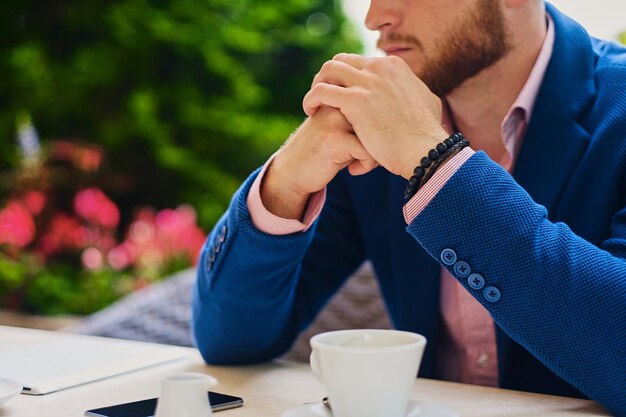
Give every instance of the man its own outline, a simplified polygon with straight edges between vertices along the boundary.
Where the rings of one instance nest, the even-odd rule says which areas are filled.
[[[366,258],[373,263],[394,327],[423,334],[429,341],[419,374],[423,376],[595,399],[615,413],[626,415],[626,105],[626,51],[613,44],[593,39],[575,22],[539,0],[372,0],[365,24],[380,33],[379,45],[389,57],[372,59],[342,53],[322,67],[303,103],[309,117],[267,164],[244,183],[204,247],[194,297],[194,330],[197,344],[207,362],[228,364],[267,360],[284,352],[351,272]],[[422,157],[454,131],[460,131],[472,144],[449,158],[408,202],[402,199],[406,184]],[[443,115],[438,101],[427,88],[443,98]]]

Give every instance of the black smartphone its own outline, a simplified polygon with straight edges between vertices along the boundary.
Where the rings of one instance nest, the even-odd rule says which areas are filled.
[[[84,416],[97,417],[153,417],[155,413],[157,402],[156,398],[120,404],[86,411]],[[213,411],[219,411],[243,406],[243,399],[239,397],[213,392],[208,392],[209,400]]]

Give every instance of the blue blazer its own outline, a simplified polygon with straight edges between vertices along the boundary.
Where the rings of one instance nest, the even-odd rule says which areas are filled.
[[[582,27],[548,4],[556,32],[554,49],[512,177],[480,151],[470,158],[407,228],[402,215],[404,180],[380,168],[359,178],[342,171],[329,185],[326,205],[314,226],[305,233],[283,236],[270,236],[254,228],[245,201],[249,189],[258,172],[253,173],[234,196],[231,205],[207,240],[198,270],[193,307],[193,327],[197,345],[207,362],[223,364],[248,363],[267,360],[285,352],[299,332],[305,328],[346,279],[366,258],[372,261],[394,327],[426,335],[428,343],[419,376],[436,378],[437,343],[442,330],[440,310],[440,271],[443,251],[450,248],[458,259],[447,268],[490,313],[496,323],[500,387],[569,396],[586,396],[600,402],[615,414],[626,415],[626,48],[591,38]],[[461,261],[484,278],[484,287],[474,290],[456,265]]]

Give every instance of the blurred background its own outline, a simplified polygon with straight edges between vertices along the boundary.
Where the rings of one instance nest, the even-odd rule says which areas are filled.
[[[361,51],[357,33],[346,18],[339,2],[332,0],[152,0],[82,0],[18,1],[8,0],[0,3],[0,278],[0,308],[43,314],[86,314],[103,307],[115,299],[192,264],[205,237],[219,217],[242,179],[269,157],[304,118],[300,103],[320,65],[339,51]]]
[[[374,53],[375,34],[366,31],[361,23],[369,3],[365,0],[118,0],[72,0],[29,1],[6,0],[0,3],[0,270],[0,309],[35,314],[89,314],[126,295],[194,264],[202,242],[228,204],[230,197],[247,174],[267,159],[303,119],[301,100],[321,64],[339,51]],[[556,4],[588,27],[592,34],[617,40],[626,25],[622,4],[600,5],[603,1],[561,0]]]

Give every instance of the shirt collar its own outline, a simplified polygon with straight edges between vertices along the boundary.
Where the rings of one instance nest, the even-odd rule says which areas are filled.
[[[536,100],[544,77],[553,51],[555,36],[554,24],[549,14],[546,14],[547,26],[547,32],[541,49],[539,54],[526,82],[512,106],[503,121],[503,125],[516,109],[521,109],[524,113],[524,120],[527,125],[532,115],[533,108]]]

